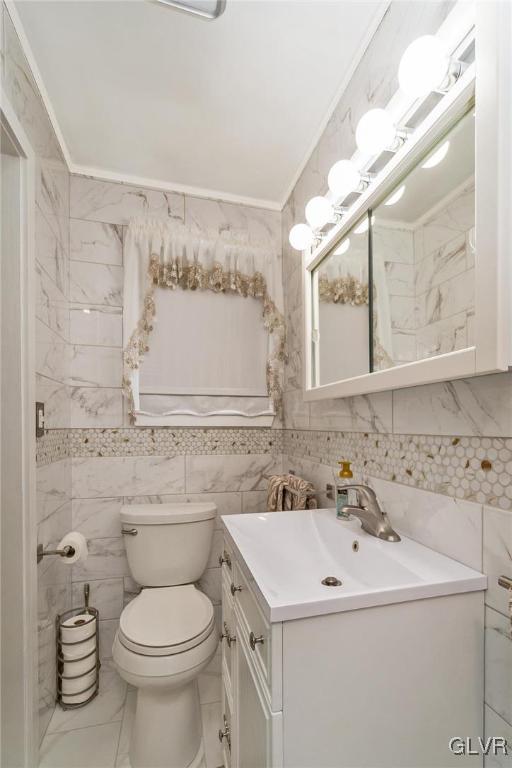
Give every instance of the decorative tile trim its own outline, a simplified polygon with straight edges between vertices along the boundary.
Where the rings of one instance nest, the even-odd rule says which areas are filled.
[[[512,439],[480,437],[388,435],[365,433],[301,430],[284,430],[284,454],[332,466],[340,459],[350,460],[357,474],[384,479],[462,499],[512,510]]]
[[[351,460],[357,476],[367,475],[507,510],[512,509],[512,438],[387,435],[372,433],[244,428],[207,429],[189,428],[136,428],[115,429],[59,429],[47,431],[37,442],[37,465],[41,466],[69,457],[171,456],[175,455],[286,454],[333,467],[340,458]]]
[[[44,435],[36,440],[36,466],[43,466],[70,457],[71,453],[71,447],[70,434],[69,430],[63,429],[53,429],[46,431]]]
[[[168,456],[191,454],[217,454],[221,455],[238,454],[269,454],[276,455],[282,453],[283,437],[282,431],[263,428],[228,428],[224,429],[190,428],[136,428],[105,429],[93,428],[62,430],[51,430],[37,442],[37,455],[38,465],[58,460],[66,456],[79,457],[113,457],[159,455]]]

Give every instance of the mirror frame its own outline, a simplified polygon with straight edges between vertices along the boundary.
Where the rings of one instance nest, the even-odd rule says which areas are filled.
[[[512,301],[512,289],[509,263],[512,257],[510,215],[512,200],[512,153],[511,148],[512,118],[509,101],[512,90],[512,60],[509,36],[512,25],[512,7],[508,4],[479,0],[476,5],[476,22],[461,35],[461,28],[452,30],[460,39],[477,34],[476,59],[441,100],[317,247],[303,253],[304,339],[304,400],[310,401],[364,394],[508,370],[512,356],[509,305]],[[318,386],[313,386],[312,347],[312,272],[363,215],[390,192],[404,175],[412,170],[428,150],[468,109],[476,98],[475,199],[476,261],[475,266],[475,346]],[[447,23],[461,22],[455,13]],[[500,103],[508,106],[500,109]],[[400,98],[398,93],[392,101]]]

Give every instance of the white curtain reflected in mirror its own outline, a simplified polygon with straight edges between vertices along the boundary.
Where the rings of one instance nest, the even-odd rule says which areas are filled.
[[[386,198],[372,213],[372,249],[374,268],[374,319],[389,312],[391,328],[391,342],[383,356],[381,340],[375,335],[373,342],[373,371],[462,349],[473,345],[475,228],[474,167],[475,145],[474,112],[472,108],[443,138],[422,161]],[[385,271],[385,290],[380,289],[378,275],[379,264],[383,264]]]
[[[329,254],[312,274],[313,310],[312,354],[314,377],[317,386],[370,372],[369,351],[368,254],[368,220],[366,216]]]

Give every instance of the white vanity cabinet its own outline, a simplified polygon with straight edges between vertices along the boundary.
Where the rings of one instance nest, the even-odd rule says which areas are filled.
[[[462,735],[476,738],[483,734],[483,592],[481,587],[461,587],[458,594],[448,593],[439,596],[311,615],[311,605],[305,605],[305,617],[273,621],[268,581],[257,583],[225,521],[225,546],[222,582],[224,635],[222,645],[223,697],[223,718],[227,729],[218,733],[223,743],[225,768],[366,768],[373,766],[396,768],[448,768],[452,766],[483,766],[480,755],[453,755],[449,749],[449,738]],[[288,552],[284,565],[292,580],[295,567]],[[297,603],[290,603],[292,613],[297,613]],[[465,567],[443,558],[458,569]],[[287,594],[287,584],[282,583],[282,594]],[[296,570],[296,582],[304,577]],[[273,596],[281,591],[272,585]],[[274,548],[269,544],[267,558]]]
[[[282,688],[281,684],[282,640],[282,623],[269,624],[259,606],[250,574],[243,570],[227,544],[223,555],[222,600],[222,619],[223,623],[222,644],[223,706],[222,718],[230,723],[229,734],[218,733],[223,745],[225,768],[240,766],[251,768],[262,768],[266,766],[282,767]]]

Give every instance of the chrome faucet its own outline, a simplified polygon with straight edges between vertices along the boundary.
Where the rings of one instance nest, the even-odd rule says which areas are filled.
[[[398,542],[402,539],[393,529],[386,514],[381,508],[375,492],[369,486],[358,484],[349,484],[343,486],[343,490],[352,490],[356,491],[359,506],[353,505],[346,505],[341,508],[341,513],[347,516],[352,515],[360,520],[362,528],[369,534],[381,539],[392,542]]]

